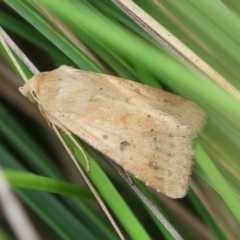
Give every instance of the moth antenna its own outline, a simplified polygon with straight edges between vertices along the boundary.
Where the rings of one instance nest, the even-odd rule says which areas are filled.
[[[85,160],[86,164],[87,171],[89,174],[90,170],[90,166],[88,158],[85,153],[83,149],[79,144],[74,138],[71,133],[67,132],[67,134],[69,137],[74,143],[80,151],[82,154]]]

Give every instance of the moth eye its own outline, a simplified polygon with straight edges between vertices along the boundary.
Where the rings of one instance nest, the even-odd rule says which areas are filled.
[[[29,91],[27,95],[29,101],[33,103],[37,103],[38,102],[36,93],[33,91],[30,93]]]

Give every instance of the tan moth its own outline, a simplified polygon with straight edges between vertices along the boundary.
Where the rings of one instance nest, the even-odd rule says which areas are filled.
[[[24,96],[32,95],[36,98],[39,108],[46,119],[63,131],[73,133],[118,164],[126,171],[134,175],[148,185],[172,198],[180,198],[186,195],[188,188],[192,167],[193,146],[192,141],[205,124],[206,120],[206,114],[198,105],[179,96],[135,82],[102,74],[87,72],[66,66],[62,66],[55,70],[38,74],[31,78],[24,86],[19,89]]]

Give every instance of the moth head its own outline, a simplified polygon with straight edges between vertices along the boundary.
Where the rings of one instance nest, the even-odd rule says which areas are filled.
[[[34,102],[32,103],[37,103],[38,101],[38,75],[36,75],[26,82],[23,86],[19,88],[19,90],[23,95],[29,99],[29,101]]]

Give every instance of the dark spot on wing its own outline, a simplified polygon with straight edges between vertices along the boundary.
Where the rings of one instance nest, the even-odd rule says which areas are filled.
[[[136,93],[140,93],[140,89],[138,88],[136,88],[135,91]]]
[[[131,145],[126,141],[124,141],[120,143],[120,147],[121,151],[125,150],[125,148],[129,145]]]
[[[109,139],[108,135],[103,135],[103,137],[102,135],[103,139],[107,140],[108,139]]]
[[[164,180],[163,177],[156,177],[156,179],[157,179],[161,182],[165,181]]]
[[[74,77],[76,76],[71,74],[71,77],[76,80],[78,80],[78,78]]]
[[[60,118],[65,117],[65,114],[59,111],[57,111],[59,119]]]
[[[158,167],[156,163],[157,162],[151,161],[148,162],[149,167],[154,168],[152,169],[158,170],[159,169],[159,165]]]
[[[175,148],[177,146],[173,143],[170,143],[169,146],[171,149]]]

